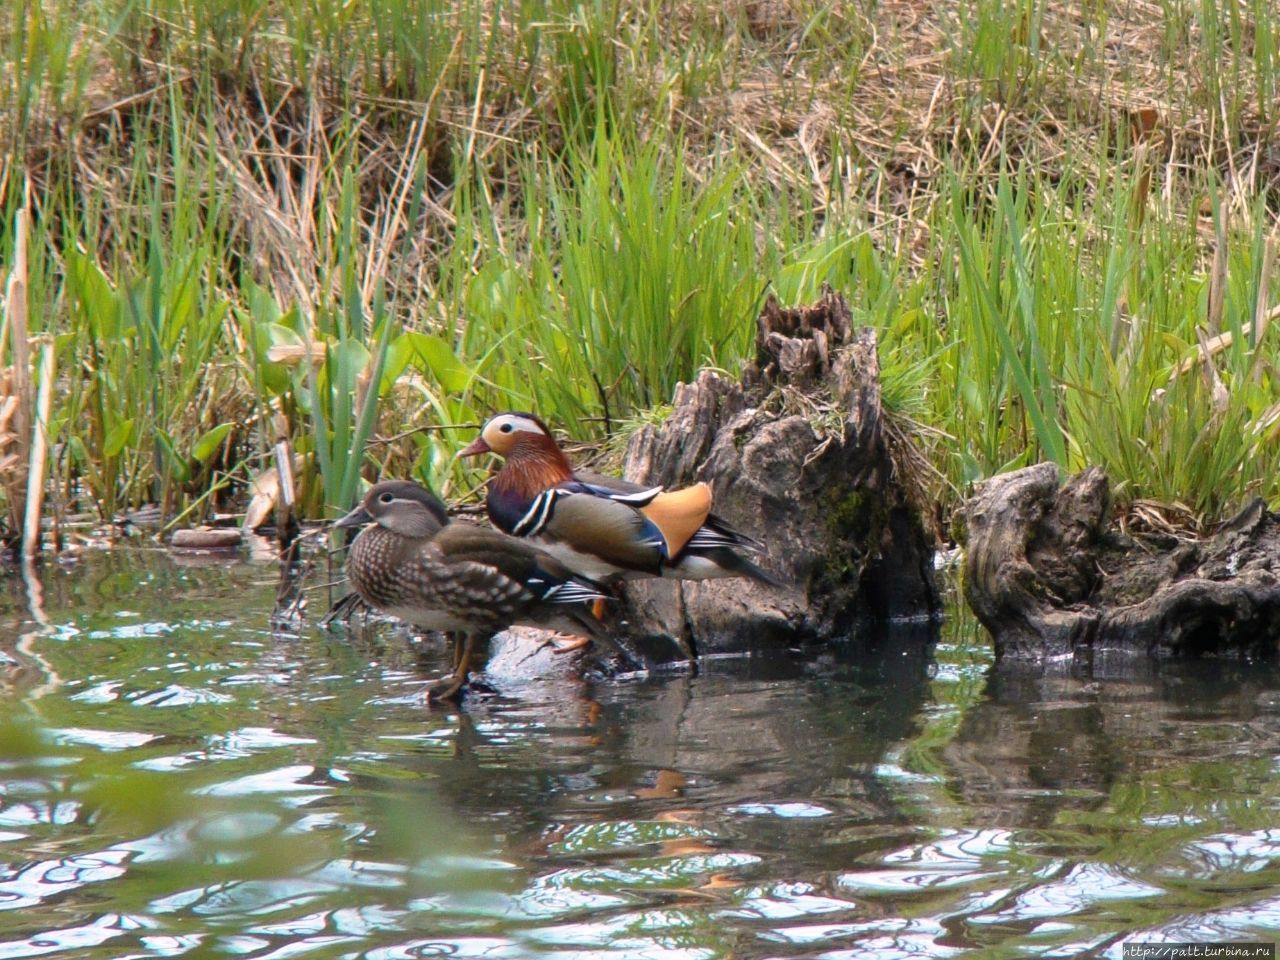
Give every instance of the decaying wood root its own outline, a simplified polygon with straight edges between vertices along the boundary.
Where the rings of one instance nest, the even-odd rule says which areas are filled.
[[[770,298],[758,319],[757,356],[739,383],[709,370],[676,391],[672,413],[662,425],[642,427],[632,438],[625,463],[629,480],[675,487],[704,479],[713,486],[716,514],[765,546],[758,563],[792,586],[784,590],[741,579],[696,582],[636,581],[628,584],[626,616],[636,637],[664,637],[705,651],[807,639],[842,637],[859,619],[929,615],[938,609],[932,563],[934,547],[894,467],[885,436],[875,332],[853,329],[851,310],[841,296],[829,291],[814,305],[786,310]]]
[[[962,511],[966,530],[965,593],[967,601],[995,639],[997,658],[1046,659],[1077,654],[1095,648],[1120,649],[1150,655],[1205,655],[1273,656],[1280,646],[1280,520],[1258,499],[1205,541],[1141,543],[1108,528],[1109,488],[1105,474],[1092,467],[1062,483],[1056,465],[1041,464],[984,481]]]

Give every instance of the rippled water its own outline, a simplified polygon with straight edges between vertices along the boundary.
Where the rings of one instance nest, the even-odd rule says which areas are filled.
[[[1280,939],[1280,675],[1267,667],[1205,663],[1157,670],[1099,658],[1090,677],[988,678],[988,651],[971,628],[947,626],[932,656],[921,655],[919,633],[884,633],[808,663],[792,654],[711,660],[697,677],[673,675],[615,682],[523,677],[517,660],[498,658],[491,695],[474,698],[462,712],[424,708],[420,691],[444,666],[445,652],[387,629],[271,631],[276,568],[237,562],[188,567],[161,553],[119,552],[44,571],[46,626],[33,623],[20,579],[8,580],[1,647],[6,706],[0,720],[0,958],[242,955],[254,957],[774,957],[1119,956],[1122,939]]]

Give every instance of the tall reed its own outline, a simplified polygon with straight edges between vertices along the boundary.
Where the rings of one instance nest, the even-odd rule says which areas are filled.
[[[759,4],[736,10],[625,0],[517,3],[363,0],[342,4],[229,0],[24,0],[0,10],[0,209],[9,225],[28,181],[35,188],[29,291],[34,328],[56,334],[61,389],[54,411],[55,468],[67,489],[85,491],[104,517],[155,500],[172,515],[258,470],[282,416],[300,453],[303,507],[318,518],[349,506],[363,478],[386,472],[471,482],[450,459],[465,436],[444,429],[504,407],[535,408],[576,437],[595,437],[663,403],[704,364],[734,371],[751,349],[752,320],[766,291],[799,303],[829,282],[848,296],[858,321],[879,329],[886,399],[932,453],[948,499],[976,478],[1037,459],[1105,465],[1125,496],[1181,501],[1208,515],[1253,492],[1278,497],[1273,448],[1280,398],[1268,352],[1275,288],[1262,264],[1273,247],[1276,168],[1267,147],[1279,63],[1272,5],[1163,0],[1159,11],[1091,4],[1073,12],[1041,1],[936,5],[902,19],[893,4]],[[0,230],[0,268],[12,261],[7,229]]]

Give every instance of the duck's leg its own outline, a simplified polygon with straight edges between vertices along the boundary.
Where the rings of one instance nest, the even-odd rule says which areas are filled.
[[[474,648],[474,635],[468,632],[461,635],[460,639],[454,642],[454,669],[451,675],[430,685],[427,689],[427,702],[438,702],[453,699],[460,695],[466,683]]]
[[[553,652],[557,654],[566,654],[578,651],[590,645],[593,640],[589,636],[571,633],[554,635],[548,642],[553,648]],[[598,621],[603,621],[606,607],[604,598],[598,598],[590,604],[591,615]]]
[[[546,642],[551,645],[553,654],[566,654],[578,651],[592,644],[592,637],[572,634],[554,635]]]

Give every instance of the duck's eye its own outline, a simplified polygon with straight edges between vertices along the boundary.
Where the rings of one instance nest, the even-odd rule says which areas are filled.
[[[510,423],[504,423],[499,428],[501,433],[507,434],[511,433],[515,427]]]
[[[379,501],[384,504],[390,504],[394,500],[394,496],[389,492],[385,492],[379,497]]]

